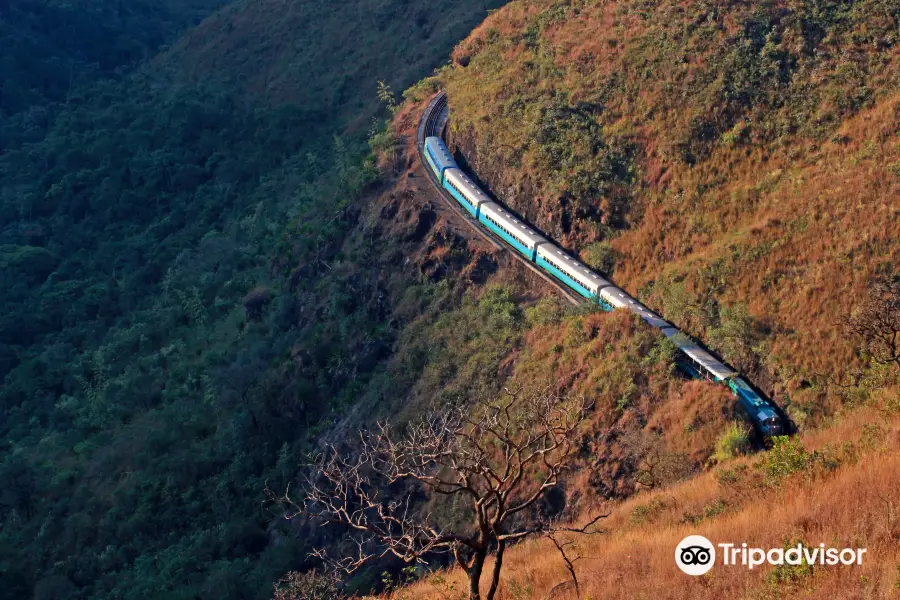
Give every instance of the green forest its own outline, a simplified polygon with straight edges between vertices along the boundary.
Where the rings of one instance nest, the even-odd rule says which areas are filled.
[[[485,16],[491,2],[439,2],[409,18],[408,2],[358,0],[330,9],[317,2],[296,2],[288,19],[281,3],[236,2],[214,14],[196,31],[188,30],[224,3],[220,0],[77,0],[73,2],[16,0],[0,5],[0,381],[0,598],[72,599],[77,598],[267,598],[275,579],[306,561],[305,541],[269,531],[272,515],[261,508],[264,481],[288,481],[316,433],[354,404],[390,354],[399,330],[379,296],[378,283],[364,272],[372,249],[363,245],[353,257],[339,253],[359,214],[352,206],[361,192],[379,184],[367,138],[382,131],[389,113],[377,95],[376,80],[401,90],[445,63],[451,48]],[[266,65],[271,81],[316,94],[260,92],[220,64]],[[442,294],[425,283],[410,305],[419,308]],[[346,27],[365,29],[369,35],[334,47]],[[244,36],[262,36],[252,48],[229,42]],[[370,395],[393,385],[386,380],[368,385]]]

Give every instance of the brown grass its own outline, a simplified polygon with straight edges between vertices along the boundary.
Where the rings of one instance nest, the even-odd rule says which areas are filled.
[[[718,123],[724,109],[722,56],[740,43],[739,37],[760,6],[754,3],[725,3],[712,10],[704,3],[671,1],[580,3],[568,10],[549,0],[512,3],[494,14],[456,52],[473,56],[470,66],[445,73],[455,128],[480,174],[508,203],[558,241],[577,250],[598,239],[598,224],[572,211],[535,160],[541,109],[562,96],[572,108],[586,103],[606,138],[622,136],[635,144],[636,179],[630,191],[631,221],[612,244],[624,257],[615,274],[616,283],[633,293],[665,278],[683,280],[688,291],[713,295],[722,306],[743,303],[767,331],[760,385],[782,397],[805,394],[801,387],[842,376],[854,362],[852,341],[842,334],[840,321],[875,275],[895,272],[900,264],[900,203],[900,77],[896,49],[872,40],[896,27],[896,19],[883,2],[854,3],[853,17],[820,42],[814,57],[805,50],[802,29],[793,25],[813,4],[802,1],[776,2],[782,18],[780,49],[808,66],[792,75],[793,91],[780,103],[761,98],[740,108],[742,116],[718,131],[692,165],[679,158],[679,144],[699,139],[691,128],[694,119]],[[868,100],[851,109],[841,103],[864,84],[871,92]],[[644,293],[644,299],[661,311],[660,288]],[[844,77],[854,67],[866,72],[861,84]],[[521,166],[507,168],[512,149],[517,149]],[[688,323],[678,323],[703,339],[707,332]],[[602,212],[610,198],[588,198]],[[725,133],[744,132],[737,142],[727,142]],[[826,392],[814,400],[826,406],[833,400]],[[718,267],[714,290],[706,275]],[[570,226],[563,228],[561,215],[569,210]]]
[[[753,467],[762,457],[739,459],[672,488],[641,495],[617,505],[605,525],[610,533],[579,539],[579,551],[585,558],[576,564],[584,600],[678,599],[685,600],[733,598],[756,599],[804,597],[829,599],[896,598],[900,592],[900,427],[900,418],[887,419],[873,408],[855,410],[831,428],[805,434],[801,440],[809,450],[822,449],[826,443],[844,447],[843,464],[834,471],[794,476],[778,486],[767,485]],[[754,547],[782,547],[787,541],[868,548],[862,567],[819,567],[792,582],[775,583],[769,565],[752,571],[718,565],[708,575],[694,579],[681,573],[674,564],[674,548],[682,538],[695,532],[715,541],[747,542]],[[507,554],[502,599],[544,599],[553,587],[568,577],[555,549],[542,539],[523,543]],[[394,600],[454,599],[460,596],[447,591],[450,582],[461,590],[462,574],[454,570],[420,582],[391,596]],[[724,470],[746,465],[750,474],[735,484],[721,483],[716,477]],[[726,507],[718,514],[695,523],[686,522],[686,515],[703,514],[704,507]],[[655,507],[648,522],[635,524],[634,509],[640,506]],[[864,427],[878,423],[881,433],[873,437]]]

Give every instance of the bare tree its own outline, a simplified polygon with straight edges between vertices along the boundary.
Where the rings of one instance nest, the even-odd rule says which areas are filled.
[[[879,364],[888,365],[893,364],[900,370],[900,278],[892,281],[881,281],[874,286],[866,301],[853,312],[846,322],[847,330],[861,340],[863,344],[861,350],[864,355]]]
[[[577,448],[576,437],[589,409],[583,400],[564,399],[549,393],[527,395],[507,390],[499,403],[451,407],[434,411],[410,426],[404,435],[397,435],[386,423],[379,424],[374,432],[361,434],[361,449],[350,457],[330,445],[317,459],[298,497],[265,491],[287,520],[304,514],[322,525],[338,524],[354,532],[355,554],[335,560],[320,548],[313,554],[349,574],[373,558],[393,555],[408,563],[425,564],[433,554],[450,553],[469,578],[469,600],[482,600],[480,581],[489,552],[494,552],[495,559],[485,600],[493,600],[498,590],[504,554],[509,545],[532,534],[560,532],[592,533],[591,528],[607,514],[599,515],[583,527],[561,527],[537,517],[531,525],[523,525],[522,513],[533,509],[570,466]],[[401,483],[415,483],[439,497],[462,499],[471,511],[472,523],[456,532],[439,525],[433,515],[413,505],[412,492],[391,495],[384,490]]]

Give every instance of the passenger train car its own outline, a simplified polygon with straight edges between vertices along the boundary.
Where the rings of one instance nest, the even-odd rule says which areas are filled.
[[[424,146],[426,160],[443,188],[475,219],[505,241],[528,260],[583,297],[598,304],[606,310],[622,309],[630,311],[658,330],[677,346],[685,358],[679,365],[692,376],[709,378],[727,384],[737,398],[742,411],[746,413],[754,428],[764,438],[789,433],[786,416],[772,403],[761,396],[735,371],[717,359],[688,336],[637,300],[562,250],[494,201],[460,169],[443,141],[437,137],[427,137]]]

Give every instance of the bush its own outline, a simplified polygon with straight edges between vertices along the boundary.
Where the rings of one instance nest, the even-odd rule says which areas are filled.
[[[593,268],[608,276],[612,276],[616,266],[621,257],[619,252],[612,247],[609,242],[599,242],[587,246],[583,255],[584,261]]]
[[[675,506],[674,499],[654,498],[645,504],[639,505],[632,509],[630,521],[633,526],[637,526],[653,522],[660,517],[663,512]]]
[[[719,463],[747,453],[751,448],[749,432],[746,427],[741,423],[733,422],[728,424],[718,439],[715,452],[714,457]]]
[[[773,439],[773,445],[760,467],[773,483],[780,483],[783,479],[796,472],[804,471],[809,467],[811,460],[810,455],[798,440],[785,436],[778,436]]]
[[[274,586],[274,600],[339,600],[342,596],[338,590],[336,578],[314,571],[303,573],[292,571],[283,576]]]

